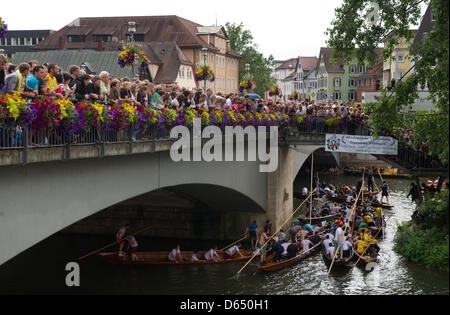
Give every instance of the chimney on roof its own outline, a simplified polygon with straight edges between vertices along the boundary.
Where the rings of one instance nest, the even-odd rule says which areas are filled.
[[[61,50],[65,48],[65,38],[61,36],[60,35],[58,42],[58,48]]]
[[[97,42],[97,51],[105,51],[105,42],[101,40]]]

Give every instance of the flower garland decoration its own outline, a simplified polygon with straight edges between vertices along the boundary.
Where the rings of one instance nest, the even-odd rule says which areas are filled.
[[[278,96],[281,97],[281,88],[275,87],[273,89],[272,87],[269,91],[269,95],[270,97],[274,96]]]
[[[245,80],[244,80],[240,82],[240,90],[241,94],[244,90],[248,90],[252,89],[253,85],[253,83],[249,81]]]
[[[0,18],[0,38],[4,38],[6,37],[7,29],[7,24],[3,21],[1,17]]]
[[[124,68],[128,66],[133,66],[137,60],[140,66],[140,70],[146,70],[150,62],[147,56],[138,48],[134,45],[130,45],[130,46],[119,54],[118,61],[119,67]]]
[[[194,72],[194,78],[196,82],[199,81],[207,81],[214,82],[215,80],[215,74],[213,70],[208,66],[200,66],[198,70]]]
[[[295,101],[300,99],[300,94],[296,91],[295,91],[290,95],[289,99],[292,101]]]

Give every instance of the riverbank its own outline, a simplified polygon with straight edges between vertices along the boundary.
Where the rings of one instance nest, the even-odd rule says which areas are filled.
[[[443,192],[432,199],[425,200],[418,209],[418,214],[420,218],[419,222],[408,221],[402,224],[398,227],[395,242],[394,250],[410,261],[436,269],[449,271],[449,225],[448,221],[449,201],[449,192],[446,188]]]

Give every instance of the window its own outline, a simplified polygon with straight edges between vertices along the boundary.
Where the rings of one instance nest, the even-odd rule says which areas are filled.
[[[354,91],[350,91],[348,95],[348,99],[351,100],[355,100],[356,98],[356,92]]]
[[[99,41],[107,42],[111,42],[111,35],[93,35],[93,41],[96,42],[101,42]],[[129,41],[128,38],[127,40]]]
[[[402,79],[403,75],[403,72],[401,71],[397,71],[396,74],[396,79],[397,81]]]
[[[341,85],[341,79],[339,78],[335,78],[333,82],[333,86],[338,87],[342,86]]]
[[[404,56],[402,55],[397,55],[397,62],[404,62]]]
[[[350,67],[349,65],[349,72],[351,73],[355,73],[355,66],[351,65]]]
[[[69,43],[76,42],[85,42],[85,36],[83,35],[69,35],[67,39]]]
[[[341,100],[341,92],[334,92],[334,100]]]
[[[133,37],[134,41],[137,42],[144,42],[145,36],[145,34],[134,34]],[[131,42],[131,34],[127,34],[126,37],[127,42]]]
[[[349,79],[349,86],[354,87],[356,86],[356,80],[354,79]]]

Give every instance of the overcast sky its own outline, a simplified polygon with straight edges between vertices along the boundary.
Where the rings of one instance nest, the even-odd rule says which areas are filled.
[[[38,29],[45,29],[58,30],[79,17],[176,15],[203,25],[214,25],[217,21],[219,25],[223,25],[227,22],[236,23],[243,22],[246,28],[250,30],[259,49],[266,57],[271,54],[278,60],[282,60],[298,56],[318,56],[320,48],[324,46],[327,38],[324,34],[334,16],[334,9],[341,4],[343,0],[263,0],[256,1],[230,0],[221,1],[213,0],[174,0],[166,1],[144,0],[121,1],[89,0],[67,0],[63,1],[35,0],[2,1],[2,9],[0,15],[7,23],[10,30]]]

